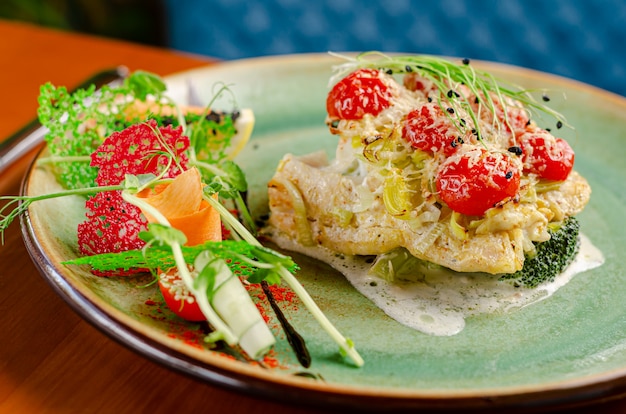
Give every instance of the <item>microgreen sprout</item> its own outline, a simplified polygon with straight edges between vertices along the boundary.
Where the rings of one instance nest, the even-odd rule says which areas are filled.
[[[65,190],[58,192],[45,194],[34,196],[0,196],[0,202],[7,201],[0,209],[0,240],[4,245],[4,232],[15,219],[26,212],[31,205],[36,202],[51,199],[75,195],[85,196],[94,194],[103,191],[109,191],[122,190],[124,185],[115,185],[113,186],[102,186]]]
[[[476,69],[466,58],[461,64],[439,57],[426,55],[391,56],[378,52],[364,52],[353,57],[334,53],[332,55],[346,60],[346,62],[335,66],[333,75],[329,81],[332,85],[349,73],[359,68],[369,68],[380,69],[391,74],[402,74],[413,72],[433,83],[441,93],[436,98],[442,108],[465,109],[475,123],[477,137],[481,138],[481,132],[477,121],[480,117],[480,112],[484,110],[494,114],[497,110],[494,98],[498,100],[502,105],[504,113],[504,124],[510,126],[507,109],[506,98],[513,99],[521,103],[527,111],[539,116],[545,114],[555,119],[556,123],[559,127],[566,126],[571,128],[562,114],[545,105],[546,99],[538,100],[532,93],[541,93],[543,98],[546,94],[545,90],[535,91],[522,88],[499,79],[488,72]],[[467,88],[473,96],[479,99],[478,110],[472,110],[467,97],[455,91],[461,87]],[[502,127],[498,118],[493,116],[494,127],[498,129]]]

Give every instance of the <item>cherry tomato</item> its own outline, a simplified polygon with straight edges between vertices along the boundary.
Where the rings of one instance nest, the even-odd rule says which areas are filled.
[[[461,137],[457,128],[436,103],[429,103],[409,112],[404,122],[402,133],[403,138],[415,148],[432,153],[443,151],[446,156],[453,154],[465,140],[469,139],[467,136]]]
[[[481,148],[474,148],[464,153],[447,158],[441,165],[436,178],[436,183],[440,198],[453,210],[463,214],[475,216],[483,215],[485,211],[500,202],[517,194],[520,186],[520,172],[509,155],[495,152],[490,152]]]
[[[554,137],[547,132],[531,133],[523,135],[520,139],[520,146],[522,149],[522,159],[525,171],[536,174],[541,178],[557,181],[565,181],[573,168],[575,155],[573,150],[569,144],[563,139]]]
[[[354,120],[361,119],[366,114],[377,115],[383,110],[389,107],[392,95],[388,86],[383,79],[383,74],[376,70],[372,69],[360,69],[345,77],[332,88],[328,95],[326,104],[329,117],[333,118]]]
[[[180,278],[177,271],[174,269],[160,276],[158,284],[163,297],[167,306],[178,316],[189,321],[202,321],[207,319],[200,309],[193,295],[189,292]]]

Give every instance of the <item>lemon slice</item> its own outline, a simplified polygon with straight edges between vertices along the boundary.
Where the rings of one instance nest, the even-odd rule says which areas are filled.
[[[227,155],[228,159],[232,159],[247,145],[255,125],[255,119],[253,111],[250,109],[242,109],[238,118],[235,120],[234,125],[237,133],[231,138],[230,146],[225,151]]]

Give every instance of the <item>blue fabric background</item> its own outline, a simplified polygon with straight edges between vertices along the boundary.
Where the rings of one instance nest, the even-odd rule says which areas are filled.
[[[227,59],[234,59],[264,55],[309,52],[379,50],[389,52],[421,53],[472,58],[514,64],[568,77],[626,96],[626,0],[454,0],[432,1],[388,0],[279,0],[257,1],[235,0],[165,0],[169,46],[175,49]]]

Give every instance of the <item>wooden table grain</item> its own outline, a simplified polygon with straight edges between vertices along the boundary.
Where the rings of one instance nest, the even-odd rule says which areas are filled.
[[[22,241],[19,225],[16,221],[5,234],[4,245],[0,246],[0,413],[187,413],[196,412],[301,414],[322,412],[311,408],[286,405],[280,402],[258,399],[201,382],[158,365],[131,351],[104,335],[73,312],[44,281],[32,263]],[[5,138],[35,117],[40,84],[50,81],[58,85],[74,86],[96,71],[123,65],[132,70],[143,69],[163,75],[214,63],[211,59],[118,41],[46,29],[27,24],[0,20],[0,140]],[[21,177],[35,153],[31,153],[0,175],[0,194],[18,194]],[[616,400],[568,411],[578,413],[626,413],[626,400]]]

